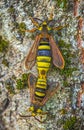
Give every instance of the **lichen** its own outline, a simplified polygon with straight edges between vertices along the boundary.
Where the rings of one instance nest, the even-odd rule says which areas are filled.
[[[5,80],[4,84],[5,82],[5,86],[8,91],[8,93],[13,94],[15,94],[15,87],[14,86],[16,78],[15,75],[12,75],[11,78],[6,79],[8,80]]]
[[[28,86],[27,79],[28,81],[28,74],[23,74],[21,78],[19,79],[17,79],[16,84],[16,88],[20,90],[23,89],[27,88]]]
[[[3,52],[1,53],[6,52],[7,52],[9,46],[9,42],[2,38],[2,36],[0,36],[0,52]]]
[[[8,93],[13,94],[15,94],[15,91],[13,86],[11,85],[6,85],[6,89],[8,90]]]

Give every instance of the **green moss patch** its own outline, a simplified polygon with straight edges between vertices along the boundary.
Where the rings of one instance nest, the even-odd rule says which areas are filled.
[[[7,59],[4,58],[2,61],[2,65],[3,64],[7,67],[9,67],[9,61],[8,63]]]
[[[14,14],[15,12],[15,10],[13,6],[11,5],[8,10],[9,13]]]
[[[28,74],[23,74],[21,78],[19,79],[17,79],[16,84],[17,82],[16,88],[20,90],[22,89],[26,89],[28,86]]]
[[[75,116],[74,116],[72,117],[71,117],[66,120],[65,121],[63,126],[64,130],[75,130],[75,123],[76,125],[77,120]]]
[[[18,31],[21,35],[25,35],[26,25],[26,24],[22,22],[23,23],[19,23],[17,27],[18,27]]]
[[[3,52],[1,53],[5,52],[6,53],[8,49],[9,45],[9,42],[2,38],[2,36],[0,36],[0,52]]]

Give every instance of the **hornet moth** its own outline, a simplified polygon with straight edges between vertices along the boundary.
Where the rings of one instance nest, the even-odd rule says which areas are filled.
[[[52,36],[52,30],[59,30],[68,25],[53,27],[56,21],[54,20],[44,20],[44,21],[37,18],[32,18],[31,16],[31,20],[32,22],[35,26],[36,27],[31,30],[23,30],[23,31],[32,33],[36,31],[38,32],[38,34],[35,39],[34,43],[29,52],[26,58],[25,62],[25,66],[27,69],[31,69],[34,65],[36,63],[37,65],[38,75],[37,79],[33,74],[29,74],[28,80],[29,90],[30,90],[31,106],[29,109],[30,112],[31,110],[31,115],[29,117],[33,116],[35,119],[40,120],[35,117],[38,115],[43,115],[48,113],[41,110],[41,108],[49,99],[50,98],[54,95],[59,87],[59,83],[54,85],[54,89],[51,84],[50,86],[47,82],[47,73],[49,70],[52,61],[57,68],[63,69],[65,63],[62,55],[54,40]],[[29,116],[25,116],[19,115],[23,117],[27,117]]]

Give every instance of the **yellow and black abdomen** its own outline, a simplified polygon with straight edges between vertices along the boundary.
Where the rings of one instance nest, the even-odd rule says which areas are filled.
[[[47,72],[49,69],[51,62],[51,49],[49,44],[49,40],[46,38],[42,38],[40,41],[38,48],[37,57],[37,63],[38,77],[36,84],[35,94],[35,98],[38,99],[42,100],[45,96],[45,94],[47,87],[47,81],[46,76]]]

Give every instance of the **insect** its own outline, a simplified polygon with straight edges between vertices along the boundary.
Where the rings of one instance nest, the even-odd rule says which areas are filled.
[[[29,88],[30,90],[31,106],[28,110],[32,112],[31,116],[34,116],[36,118],[37,115],[42,115],[47,113],[45,112],[44,112],[40,109],[49,99],[50,98],[55,94],[59,86],[59,83],[56,87],[56,84],[55,84],[53,89],[52,85],[49,85],[47,81],[47,73],[49,70],[52,61],[54,65],[59,68],[62,69],[64,68],[64,63],[65,65],[64,59],[52,36],[52,30],[59,30],[66,26],[66,25],[63,26],[53,27],[55,23],[55,20],[44,20],[44,21],[37,18],[31,18],[32,23],[35,25],[35,26],[36,27],[31,30],[23,30],[32,33],[37,31],[38,33],[38,34],[35,39],[34,43],[29,52],[27,56],[25,61],[25,65],[27,69],[31,69],[34,65],[36,63],[37,65],[38,75],[37,79],[33,74],[29,74],[28,81]]]

